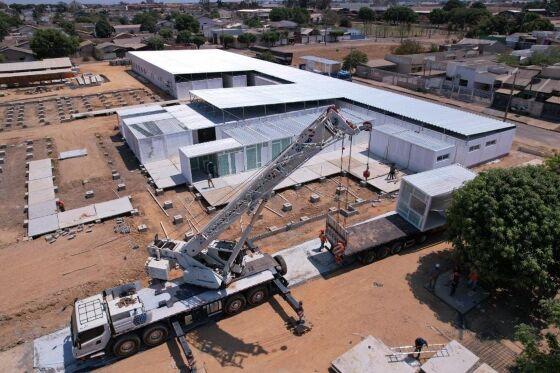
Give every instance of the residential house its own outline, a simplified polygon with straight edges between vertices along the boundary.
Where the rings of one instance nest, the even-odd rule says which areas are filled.
[[[270,13],[272,9],[270,8],[259,8],[255,9],[243,9],[237,10],[237,16],[244,20],[249,19],[255,18],[255,17],[262,21],[267,21],[269,18]]]
[[[4,62],[24,62],[35,61],[36,59],[33,53],[30,49],[17,46],[9,46],[4,48],[0,49],[0,54],[4,55]]]
[[[139,24],[132,24],[128,25],[113,25],[114,30],[114,34],[126,33],[135,34],[136,34],[140,33],[141,25]]]
[[[117,45],[111,42],[104,42],[95,46],[94,51],[94,57],[99,60],[110,60],[118,58],[122,58],[126,53],[126,48]]]
[[[228,23],[226,21],[219,19],[213,19],[209,17],[205,16],[201,16],[197,18],[199,25],[200,31],[204,36],[204,37],[208,39],[212,39],[212,30],[222,27],[226,27]]]

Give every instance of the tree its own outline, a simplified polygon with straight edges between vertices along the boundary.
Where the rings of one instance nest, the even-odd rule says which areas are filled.
[[[272,46],[272,45],[280,40],[280,36],[278,32],[274,31],[265,31],[261,36],[261,40],[270,46]]]
[[[159,34],[163,39],[168,40],[172,39],[173,35],[173,30],[172,30],[168,28],[162,28],[159,32]]]
[[[0,41],[2,41],[9,33],[9,29],[10,27],[7,21],[1,17],[0,18]]]
[[[560,174],[560,153],[558,153],[553,156],[545,160],[544,164],[547,169],[558,174]]]
[[[60,13],[66,13],[68,10],[68,5],[64,2],[58,2],[55,6],[54,4],[55,10],[55,12]]]
[[[342,64],[343,69],[353,72],[360,64],[364,64],[368,62],[368,59],[367,54],[359,50],[352,50],[349,54],[344,57],[343,62],[343,66]]]
[[[75,24],[76,23],[69,21],[65,20],[61,20],[63,21],[58,22],[58,24],[66,34],[71,35],[71,36],[76,35]]]
[[[179,31],[176,38],[176,43],[181,44],[187,44],[192,42],[192,35],[190,31],[186,30],[181,30],[183,31]]]
[[[345,17],[340,19],[339,24],[340,27],[351,28],[352,26],[352,22],[347,18]]]
[[[329,10],[323,14],[323,24],[327,25],[332,26],[336,25],[339,21],[339,17],[337,13],[335,11]]]
[[[384,19],[389,22],[396,24],[405,23],[409,24],[414,22],[417,20],[418,16],[411,8],[403,6],[394,6],[389,8],[388,8],[384,15]]]
[[[289,8],[283,7],[275,7],[274,9],[273,7],[269,14],[269,19],[274,22],[284,20],[289,20],[291,16],[291,11]]]
[[[224,49],[227,49],[230,45],[234,43],[235,39],[232,35],[226,34],[221,34],[220,37],[220,41],[221,43],[224,47]]]
[[[174,17],[175,27],[178,31],[187,30],[191,31],[193,33],[197,33],[199,30],[199,24],[198,22],[192,15],[188,14],[175,14]]]
[[[153,12],[143,12],[135,15],[132,20],[133,24],[141,24],[141,31],[147,31],[152,33],[156,31],[156,27],[158,19],[158,15]]]
[[[105,17],[102,17],[95,25],[95,33],[96,37],[101,38],[109,38],[114,31],[113,27],[111,25]]]
[[[527,23],[523,23],[520,29],[520,31],[524,32],[539,31],[553,31],[554,29],[554,25],[548,19],[544,19],[539,17],[540,18]]]
[[[215,19],[216,19],[220,18],[220,14],[218,10],[216,9],[212,9],[212,11],[210,13],[210,18]]]
[[[515,327],[515,338],[521,342],[524,348],[522,353],[517,359],[515,370],[521,372],[552,372],[560,370],[560,342],[558,335],[549,330],[543,332],[534,327],[525,324],[521,324]],[[560,302],[557,300],[550,299],[540,301],[540,308],[546,322],[553,328],[558,328],[560,325]]]
[[[487,9],[486,5],[481,1],[477,1],[473,3],[472,3],[470,7],[470,8],[479,9]]]
[[[277,7],[272,9],[269,15],[270,20],[273,21],[289,20],[295,22],[299,24],[305,24],[309,22],[309,13],[307,9],[301,8],[295,8]]]
[[[30,42],[30,48],[38,59],[64,57],[74,54],[78,45],[78,39],[67,35],[56,29],[39,29],[34,34]]]
[[[428,18],[431,24],[436,25],[441,25],[447,23],[448,19],[448,12],[447,12],[442,9],[437,8],[433,10],[428,14]]]
[[[267,50],[262,53],[260,53],[257,57],[262,60],[270,62],[276,62],[276,60],[274,56],[271,51]]]
[[[256,35],[249,33],[244,33],[238,36],[238,40],[239,42],[244,44],[248,47],[252,44],[256,42],[257,38]]]
[[[163,40],[159,37],[157,36],[153,36],[146,40],[146,43],[148,50],[163,50],[165,45],[164,44]]]
[[[245,20],[244,24],[251,28],[257,28],[262,27],[262,24],[258,17],[252,17],[252,18]]]
[[[338,38],[344,35],[344,31],[342,30],[331,30],[329,33],[330,36],[336,40],[334,41],[338,41]]]
[[[402,55],[415,54],[421,53],[425,52],[421,44],[417,41],[409,39],[406,39],[401,42],[399,46],[395,49],[393,53],[397,55]]]
[[[551,172],[544,167],[527,166],[507,169],[494,169],[480,174],[455,193],[450,207],[447,212],[448,234],[460,260],[476,268],[481,278],[491,286],[521,291],[525,296],[538,298],[549,297],[556,294],[560,288],[560,264],[558,246],[560,239],[560,175]]]
[[[443,7],[443,10],[448,12],[454,9],[459,8],[464,8],[466,4],[459,0],[448,0]]]
[[[125,25],[129,24],[129,19],[125,16],[119,17],[119,20],[118,20],[121,25]]]
[[[365,24],[375,21],[375,13],[372,8],[366,7],[361,7],[358,12],[358,18]]]
[[[194,35],[191,39],[191,43],[195,44],[197,47],[197,49],[200,49],[201,46],[205,44],[206,41],[204,37],[200,35]]]

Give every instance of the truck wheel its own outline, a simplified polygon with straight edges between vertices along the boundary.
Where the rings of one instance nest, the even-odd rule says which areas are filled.
[[[375,251],[370,249],[371,250],[367,250],[359,255],[358,258],[359,262],[364,265],[368,265],[374,262],[376,258],[376,253]]]
[[[284,259],[281,255],[276,255],[278,256],[274,256],[274,258],[278,264],[278,266],[276,266],[277,271],[283,276],[286,275],[287,271],[287,265]]]
[[[386,258],[389,255],[390,249],[384,246],[377,249],[377,257],[378,259],[382,259]]]
[[[247,295],[247,299],[248,303],[252,306],[255,306],[265,302],[268,297],[268,291],[266,287],[258,287],[249,291]]]
[[[396,242],[398,243],[394,243],[391,247],[391,254],[398,254],[403,248],[403,243],[401,242]]]
[[[424,243],[426,241],[427,237],[428,236],[424,234],[419,237],[417,242],[420,244]]]
[[[228,298],[227,302],[226,300],[225,310],[228,315],[234,315],[239,313],[244,309],[246,305],[246,301],[245,297],[241,294],[237,294]]]
[[[125,358],[133,355],[138,352],[140,345],[140,339],[137,335],[133,334],[128,334],[130,335],[125,335],[118,338],[115,342],[113,346],[113,352],[117,357],[121,358]]]
[[[169,329],[165,325],[161,324],[154,324],[156,325],[149,326],[145,329],[142,335],[142,340],[144,344],[150,347],[156,346],[166,341],[168,337],[169,333]]]

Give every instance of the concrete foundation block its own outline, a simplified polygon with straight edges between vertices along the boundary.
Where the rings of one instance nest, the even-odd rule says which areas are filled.
[[[188,231],[190,232],[186,232],[184,238],[185,236],[185,241],[187,241],[191,239],[191,238],[195,236],[194,232],[192,231]]]
[[[342,194],[346,191],[346,187],[342,186],[337,186],[335,192],[338,195]]]
[[[0,157],[0,164],[4,164],[5,163],[5,159],[2,157]]]
[[[194,194],[195,200],[200,200],[202,199],[202,195],[200,193],[196,193]]]
[[[119,183],[117,186],[117,191],[121,191],[126,189],[126,184],[122,183]]]
[[[316,203],[320,201],[320,196],[316,194],[312,194],[309,199],[311,203]]]
[[[0,157],[4,157],[5,155],[5,150],[0,150]]]
[[[208,206],[206,209],[207,213],[211,213],[215,211],[217,209],[213,206]]]
[[[286,212],[291,211],[292,211],[292,204],[290,203],[284,203],[282,207],[282,211]]]
[[[179,214],[180,215],[174,215],[173,218],[173,224],[178,225],[178,224],[182,224],[183,222],[183,216]]]
[[[23,223],[23,227],[26,228],[27,228],[28,224],[28,222],[29,222],[26,218]]]
[[[364,199],[358,197],[358,198],[355,199],[355,203],[360,204],[364,202]]]
[[[139,210],[137,209],[132,209],[130,212],[131,216],[138,216],[139,214]]]
[[[298,183],[296,184],[292,187],[296,190],[297,190],[301,189],[302,185],[301,183]]]
[[[93,195],[95,195],[93,190],[89,190],[85,192],[85,198],[91,198],[95,196]]]
[[[333,213],[339,210],[337,209],[339,208],[332,206],[334,207],[331,207],[327,210],[332,213]]]
[[[310,218],[307,216],[301,216],[300,219],[300,221],[305,222],[303,221],[308,221]]]
[[[341,209],[340,212],[344,217],[349,217],[354,215],[358,213],[358,209],[357,211],[354,207],[351,206],[347,206],[349,207],[345,209]]]
[[[164,192],[163,189],[159,188],[158,187],[155,191],[156,196],[163,195]]]
[[[164,201],[163,206],[164,209],[168,209],[173,208],[173,202],[171,201]]]
[[[368,184],[367,183],[365,180],[361,180],[359,183],[360,186],[363,187],[367,187]]]
[[[33,153],[26,153],[26,158],[25,158],[26,160],[33,159]]]
[[[142,224],[137,227],[138,232],[146,232],[148,229],[147,225],[143,224]]]
[[[117,180],[120,179],[120,174],[117,172],[113,173],[112,174],[112,178],[113,180]]]
[[[271,232],[275,232],[274,231],[278,230],[278,227],[274,226],[270,226],[269,228],[268,226],[268,230]]]

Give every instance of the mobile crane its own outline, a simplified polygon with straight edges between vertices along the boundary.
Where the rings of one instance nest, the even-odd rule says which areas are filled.
[[[294,326],[294,334],[301,334],[309,329],[305,322],[302,303],[297,301],[290,293],[287,280],[283,277],[287,272],[286,263],[280,256],[273,257],[260,251],[248,239],[256,219],[271,196],[273,188],[300,166],[327,146],[347,136],[354,136],[360,129],[340,115],[336,107],[331,106],[307,127],[294,142],[241,189],[235,198],[224,208],[196,235],[188,241],[155,238],[148,248],[149,258],[146,263],[147,273],[153,280],[149,287],[141,288],[139,281],[107,289],[99,294],[75,302],[70,326],[73,356],[78,359],[109,356],[124,358],[133,355],[143,347],[151,347],[164,343],[173,333],[177,337],[190,365],[195,361],[184,337],[184,333],[207,321],[222,315],[233,315],[242,311],[247,305],[254,306],[265,302],[270,295],[277,294],[283,297],[299,316]],[[250,214],[250,221],[237,242],[218,240],[219,235],[244,213]],[[183,275],[178,278],[170,280],[170,271],[173,267],[180,269]]]

